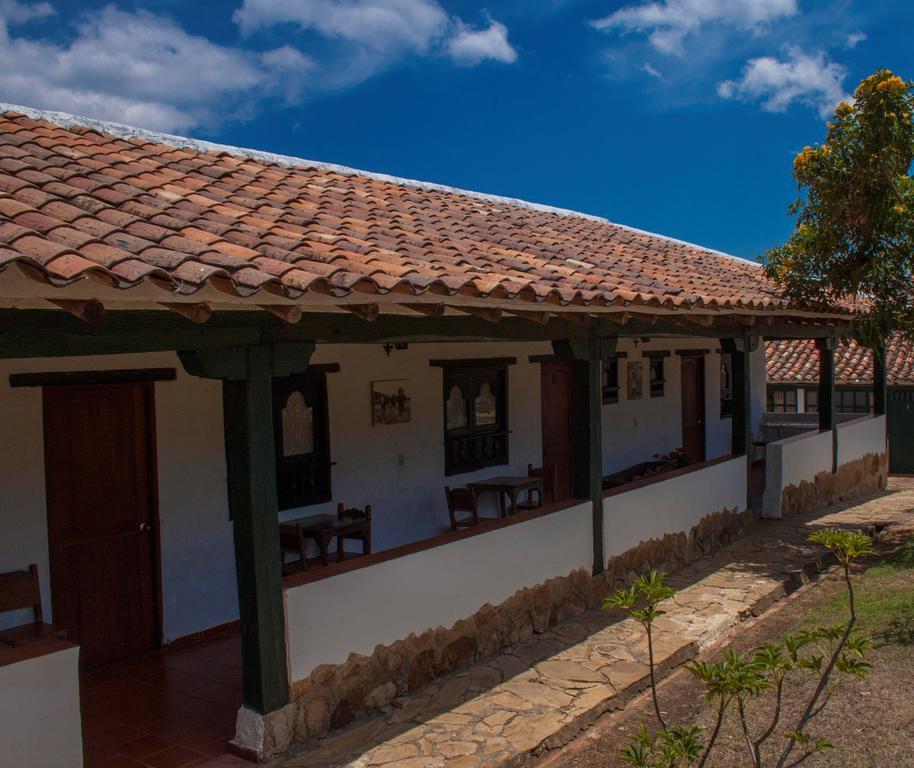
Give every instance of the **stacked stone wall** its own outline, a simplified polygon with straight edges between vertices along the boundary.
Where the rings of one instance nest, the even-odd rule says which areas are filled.
[[[844,501],[866,493],[870,493],[886,488],[888,472],[888,453],[869,453],[855,460],[841,465],[836,473],[826,472],[819,473],[812,481],[803,481],[798,484],[785,487],[781,495],[781,517],[791,517],[807,513],[836,502]]]

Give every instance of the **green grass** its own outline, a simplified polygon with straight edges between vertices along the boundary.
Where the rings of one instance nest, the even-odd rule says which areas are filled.
[[[870,637],[876,646],[893,645],[914,645],[914,537],[904,543],[888,555],[878,560],[863,572],[852,576],[855,594],[859,630]],[[847,589],[843,589],[827,601],[806,613],[794,629],[798,629],[845,623],[849,616]]]

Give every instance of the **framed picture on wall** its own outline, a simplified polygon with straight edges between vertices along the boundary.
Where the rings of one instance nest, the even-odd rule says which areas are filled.
[[[634,400],[642,399],[643,395],[643,365],[642,361],[629,361],[627,367],[627,399]]]
[[[408,381],[403,379],[391,380],[372,381],[371,386],[372,410],[372,426],[387,425],[409,422],[411,418],[411,398],[407,395]]]

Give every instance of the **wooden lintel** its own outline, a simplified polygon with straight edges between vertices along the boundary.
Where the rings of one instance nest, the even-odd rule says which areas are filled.
[[[510,314],[517,317],[542,325],[547,324],[554,314],[550,312],[540,311],[520,311],[522,310],[515,311],[511,310]]]
[[[212,312],[210,305],[206,302],[192,303],[168,303],[162,302],[161,306],[175,312],[196,324],[201,324],[205,323],[210,319]]]
[[[464,313],[491,323],[498,323],[502,317],[502,310],[499,308],[492,308],[469,306],[452,306],[452,308]]]
[[[340,308],[348,311],[365,321],[372,322],[378,318],[379,312],[379,305],[376,303],[370,303],[368,304],[355,304],[341,305]]]
[[[445,309],[444,304],[434,303],[404,303],[399,305],[411,311],[424,316],[431,317],[439,317],[443,316]]]
[[[105,318],[105,309],[103,305],[100,301],[94,299],[80,300],[58,299],[49,299],[49,302],[64,310],[75,317],[91,325],[99,324]]]
[[[298,306],[294,305],[270,304],[260,305],[260,308],[289,324],[296,324],[301,320],[302,312]]]

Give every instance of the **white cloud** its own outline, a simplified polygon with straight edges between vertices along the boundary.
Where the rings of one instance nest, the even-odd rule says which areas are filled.
[[[484,29],[475,29],[458,20],[455,33],[447,43],[447,52],[455,62],[468,65],[475,65],[486,59],[490,59],[504,63],[513,63],[517,58],[517,53],[508,40],[506,26],[496,21],[491,21],[489,27]]]
[[[849,98],[844,90],[843,83],[847,73],[844,67],[829,60],[822,51],[809,56],[799,48],[787,48],[786,59],[780,60],[769,56],[756,58],[747,62],[739,79],[720,82],[716,91],[721,98],[760,102],[763,110],[771,112],[782,112],[796,102],[815,108],[825,118],[840,101]]]
[[[243,33],[250,33],[288,24],[348,44],[348,50],[335,52],[342,58],[332,77],[337,84],[347,84],[365,78],[409,54],[425,55],[442,51],[458,64],[474,65],[488,59],[513,64],[518,54],[508,41],[508,31],[505,25],[490,19],[488,28],[475,29],[456,17],[451,17],[436,0],[245,0],[233,16]]]
[[[301,53],[286,46],[263,54],[221,46],[202,37],[190,35],[172,20],[146,12],[128,13],[110,7],[82,19],[72,40],[65,44],[12,36],[4,19],[0,18],[0,99],[42,108],[53,109],[140,125],[151,129],[181,131],[249,111],[260,98],[278,93],[290,99],[299,95],[310,61]]]
[[[867,34],[861,31],[857,31],[849,34],[846,39],[846,46],[851,49],[855,47],[860,43],[867,39]]]
[[[626,33],[646,33],[652,46],[665,54],[680,55],[684,53],[683,43],[686,37],[698,33],[703,26],[717,24],[752,31],[774,20],[795,15],[798,11],[796,0],[659,0],[624,7],[602,18],[593,21],[592,25],[599,30]]]
[[[424,53],[434,40],[444,34],[450,24],[448,15],[435,0],[244,0],[243,5],[234,13],[234,18],[243,32],[247,33],[282,24],[293,24],[305,29],[311,29],[325,36],[359,43],[376,50],[389,50],[405,49]]]
[[[657,79],[662,81],[664,79],[662,74],[653,66],[649,62],[645,62],[641,67],[642,71],[651,76]]]
[[[47,2],[24,3],[17,0],[0,0],[0,19],[5,20],[9,25],[22,24],[34,19],[47,17],[55,13],[53,7]]]

